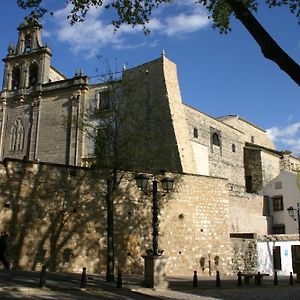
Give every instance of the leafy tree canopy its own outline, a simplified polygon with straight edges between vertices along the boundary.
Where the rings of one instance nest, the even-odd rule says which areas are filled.
[[[240,20],[259,45],[264,56],[274,62],[300,86],[300,67],[272,38],[251,13],[258,11],[259,5],[259,1],[255,0],[195,0],[195,4],[205,5],[209,12],[209,16],[212,20],[213,28],[218,29],[220,33],[226,33],[231,30],[230,25],[230,19],[233,14]],[[71,4],[71,11],[68,17],[71,24],[78,22],[83,22],[87,12],[92,7],[103,7],[115,11],[116,19],[111,22],[116,30],[123,24],[128,24],[132,26],[142,25],[145,33],[149,33],[147,26],[153,9],[158,6],[164,4],[172,4],[174,0],[66,0],[65,5]],[[300,0],[264,0],[265,4],[270,7],[287,6],[292,14],[295,14],[300,25]],[[17,0],[18,5],[25,9],[32,9],[37,16],[41,16],[49,10],[43,5],[47,2],[43,0]]]
[[[145,29],[150,17],[153,9],[162,4],[172,4],[173,0],[111,0],[107,1],[101,0],[66,0],[65,5],[71,4],[71,11],[68,17],[71,24],[78,22],[83,22],[86,14],[91,7],[104,7],[115,11],[117,16],[116,20],[112,20],[113,25],[117,28],[119,28],[121,24],[128,24],[133,26],[142,25]],[[233,9],[229,4],[230,0],[195,0],[195,4],[201,4],[207,7],[210,15],[209,16],[213,22],[213,28],[217,29],[222,33],[227,33],[230,29],[230,18],[233,13]],[[294,13],[300,25],[300,0],[265,0],[264,2],[270,7],[287,6],[293,15]],[[19,6],[24,9],[31,9],[39,16],[41,16],[48,12],[45,0],[16,0]],[[243,4],[252,12],[256,12],[259,7],[259,1],[255,0],[242,0]]]

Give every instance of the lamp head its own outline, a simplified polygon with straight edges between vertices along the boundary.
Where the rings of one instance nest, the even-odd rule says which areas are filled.
[[[291,205],[289,208],[287,208],[288,213],[290,217],[294,219],[294,209]]]
[[[171,178],[167,176],[168,177],[163,178],[161,181],[163,190],[167,192],[171,191],[173,188],[174,184],[174,180]]]
[[[144,174],[140,174],[135,177],[136,183],[138,187],[139,188],[143,190],[145,190],[147,188],[147,184],[149,179],[149,177]]]

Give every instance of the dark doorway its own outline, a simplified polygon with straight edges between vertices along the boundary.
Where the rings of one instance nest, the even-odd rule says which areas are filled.
[[[245,176],[246,192],[250,193],[253,192],[253,180],[251,175],[247,175],[249,176]]]

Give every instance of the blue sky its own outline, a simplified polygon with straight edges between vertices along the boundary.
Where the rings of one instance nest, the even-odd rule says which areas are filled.
[[[300,156],[300,88],[272,62],[264,58],[254,40],[237,20],[232,19],[232,32],[226,35],[221,35],[212,29],[205,10],[193,0],[175,0],[173,6],[163,6],[154,11],[149,27],[151,31],[150,36],[145,36],[140,28],[131,28],[124,25],[115,35],[110,23],[111,17],[105,10],[92,10],[85,23],[71,27],[66,20],[67,10],[63,9],[61,0],[47,0],[55,15],[49,16],[42,20],[43,26],[43,43],[47,42],[52,51],[52,64],[68,77],[74,76],[76,68],[81,67],[86,75],[93,75],[106,70],[102,61],[96,57],[100,56],[108,60],[113,70],[120,70],[125,63],[129,67],[137,66],[160,56],[163,48],[166,52],[166,56],[177,64],[183,101],[208,114],[215,117],[231,114],[236,114],[267,130],[279,150],[288,149],[292,150],[295,156]],[[257,18],[286,52],[300,64],[300,29],[295,16],[291,15],[286,7],[269,9],[261,4]],[[16,6],[16,0],[1,0],[0,38],[1,42],[0,53],[2,58],[6,56],[8,43],[17,41],[17,27],[27,13]],[[1,83],[3,74],[3,63],[0,68]]]

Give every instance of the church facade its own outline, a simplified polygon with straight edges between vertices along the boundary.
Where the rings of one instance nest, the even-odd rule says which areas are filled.
[[[250,233],[263,235],[271,232],[273,224],[264,204],[264,198],[257,193],[283,170],[296,171],[300,164],[299,160],[291,156],[289,152],[278,151],[263,129],[236,115],[214,118],[182,102],[177,75],[176,65],[163,54],[157,59],[127,70],[123,70],[121,79],[98,84],[89,84],[89,78],[79,71],[71,78],[67,78],[51,64],[51,50],[47,44],[42,45],[42,26],[33,16],[26,19],[18,28],[18,37],[17,46],[9,45],[7,56],[3,59],[5,66],[1,96],[0,129],[0,161],[9,160],[35,164],[57,164],[64,167],[77,168],[81,170],[94,155],[93,142],[88,133],[77,121],[91,108],[105,111],[109,109],[113,91],[117,90],[120,112],[123,122],[120,128],[127,140],[132,139],[133,143],[121,143],[132,171],[139,170],[153,173],[163,169],[173,174],[193,178],[194,185],[189,186],[192,196],[182,191],[174,197],[176,205],[168,207],[171,215],[190,215],[190,222],[186,229],[197,225],[197,217],[191,213],[199,208],[199,216],[205,221],[197,230],[202,233],[206,225],[215,222],[219,227],[212,233],[207,233],[206,239],[211,240],[211,246],[205,246],[206,256],[221,244],[213,245],[213,241],[226,236],[225,244],[215,257],[219,257],[222,250],[227,256],[227,263],[234,255],[230,249],[230,234]],[[162,227],[170,244],[163,242],[165,248],[172,252],[177,242],[168,231],[167,226],[172,226],[168,212],[163,212]],[[174,274],[182,269],[173,257],[170,269]],[[201,258],[194,250],[186,250],[190,256],[196,255],[192,260],[197,265]],[[189,198],[195,206],[183,214],[182,209],[188,207]],[[208,210],[213,205],[214,215]],[[196,182],[204,183],[203,187],[198,186]],[[183,238],[187,234],[181,229]],[[177,195],[185,195],[184,200]],[[195,267],[192,262],[191,270]],[[8,200],[3,196],[4,202]]]

